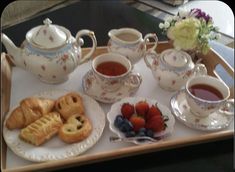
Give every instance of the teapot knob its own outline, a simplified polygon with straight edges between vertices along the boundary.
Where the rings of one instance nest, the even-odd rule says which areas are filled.
[[[48,26],[53,23],[52,22],[49,18],[45,18],[47,19],[43,20],[43,23]]]

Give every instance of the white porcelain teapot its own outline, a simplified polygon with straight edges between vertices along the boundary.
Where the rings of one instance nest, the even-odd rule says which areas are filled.
[[[179,90],[183,85],[184,87],[186,83],[189,78],[194,76],[197,75],[205,75],[207,74],[207,70],[204,64],[194,64],[189,54],[183,51],[174,49],[166,49],[168,50],[164,50],[161,54],[157,54],[157,53],[152,51],[147,53],[144,57],[145,62],[148,68],[149,67],[150,68],[154,77],[158,82],[161,88],[165,89],[169,91],[175,91]],[[148,58],[152,58],[152,65],[148,60]]]
[[[7,49],[7,53],[11,55],[11,59],[15,65],[23,68],[29,71],[37,76],[41,80],[48,83],[60,83],[66,81],[68,78],[68,74],[72,72],[78,65],[83,63],[89,60],[96,48],[97,44],[96,38],[93,31],[87,30],[81,30],[77,33],[75,39],[71,34],[69,30],[61,26],[56,25],[52,24],[51,20],[47,18],[43,21],[45,25],[41,25],[33,28],[27,32],[25,40],[20,48],[16,47],[14,44],[5,34],[1,33],[1,40],[6,48]],[[81,37],[86,35],[89,36],[92,40],[93,45],[89,53],[82,57],[81,47],[84,43]]]

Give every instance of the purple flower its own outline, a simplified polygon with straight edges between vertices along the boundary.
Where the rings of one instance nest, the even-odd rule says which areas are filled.
[[[196,8],[192,9],[191,8],[190,14],[195,17],[199,19],[201,19],[201,18],[205,20],[207,23],[211,20],[212,20],[211,16],[208,14],[207,14],[200,9]]]

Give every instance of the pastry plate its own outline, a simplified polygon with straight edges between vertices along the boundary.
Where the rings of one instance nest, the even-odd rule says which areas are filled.
[[[133,75],[132,79],[131,77],[131,82],[136,85],[138,85],[138,86],[134,88],[130,88],[124,84],[120,89],[114,92],[109,92],[103,91],[101,87],[97,82],[92,70],[89,70],[84,76],[82,82],[83,89],[85,93],[98,101],[105,103],[113,103],[123,98],[128,97],[135,93],[138,89],[141,83],[140,79],[137,75]]]
[[[86,114],[92,122],[93,129],[91,133],[87,138],[80,142],[72,144],[67,144],[62,141],[56,136],[55,136],[40,146],[35,146],[25,142],[20,139],[19,138],[20,129],[10,130],[9,131],[5,124],[7,119],[11,113],[14,108],[11,109],[7,115],[4,122],[3,133],[4,138],[7,144],[14,153],[21,157],[31,161],[38,162],[63,159],[76,156],[83,153],[90,148],[95,145],[101,136],[103,132],[105,125],[105,114],[102,109],[97,102],[88,96],[81,93],[78,93],[82,96]],[[46,91],[38,94],[34,96],[37,96],[55,99],[71,91],[63,90],[52,90],[50,91]]]
[[[165,138],[172,133],[174,129],[175,121],[173,114],[172,116],[170,109],[165,106],[157,102],[156,100],[147,98],[139,97],[127,97],[117,102],[112,105],[110,110],[107,114],[107,116],[109,123],[109,127],[111,131],[121,138],[125,138],[125,135],[114,126],[114,121],[117,115],[121,114],[121,107],[123,103],[127,103],[127,102],[131,104],[135,104],[140,101],[146,101],[149,105],[149,106],[157,104],[158,108],[159,108],[163,115],[163,116],[167,116],[169,120],[167,121],[166,122],[167,127],[166,128],[164,131],[157,133],[154,134],[154,137],[159,137],[163,138],[158,141],[160,141]],[[141,144],[150,143],[152,142],[144,141],[132,140],[132,142],[136,144]]]
[[[218,111],[211,114],[207,117],[201,118],[194,115],[192,113],[188,104],[186,100],[185,90],[184,89],[179,91],[171,98],[170,104],[172,113],[174,114],[177,119],[188,127],[204,131],[214,131],[223,129],[228,127],[232,121],[233,119],[233,115],[225,115],[225,114]],[[234,114],[234,109],[233,108],[233,112],[229,112]]]

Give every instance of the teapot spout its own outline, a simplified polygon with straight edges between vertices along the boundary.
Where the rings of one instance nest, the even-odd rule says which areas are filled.
[[[17,47],[16,46],[4,33],[1,33],[1,41],[5,47],[6,49],[8,54],[12,57],[11,59],[15,65],[19,66],[23,66],[21,65],[22,61],[22,58],[20,57],[21,55],[21,49]]]

